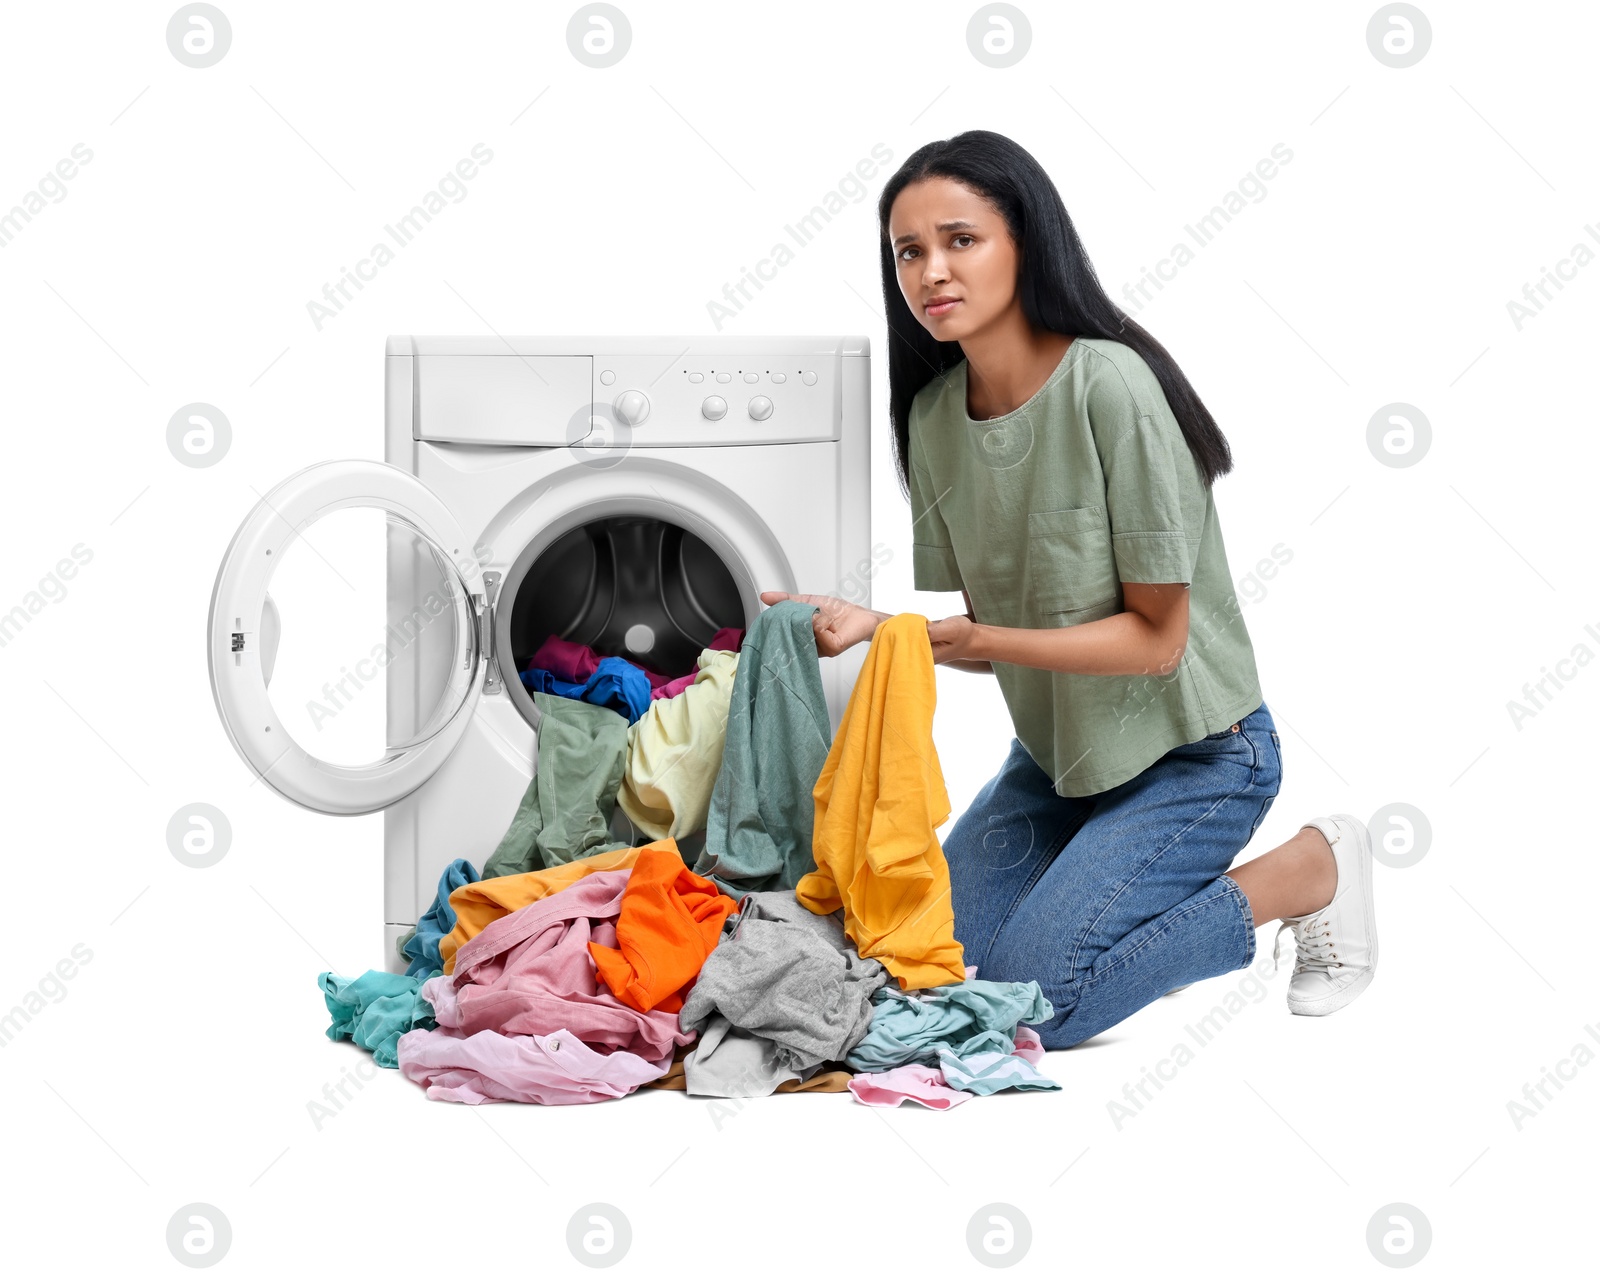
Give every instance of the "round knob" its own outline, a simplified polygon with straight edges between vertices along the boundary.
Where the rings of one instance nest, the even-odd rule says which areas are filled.
[[[749,401],[748,408],[749,415],[753,420],[762,421],[767,419],[773,414],[773,404],[770,398],[763,396],[756,396]]]
[[[644,393],[636,390],[628,390],[619,395],[614,401],[613,406],[617,418],[630,427],[638,426],[648,417],[650,409],[650,401]]]
[[[803,383],[808,386],[814,385],[817,380],[817,374],[813,371],[808,370],[803,372],[801,378]]]
[[[706,398],[702,405],[702,414],[706,419],[714,421],[722,419],[727,411],[727,404],[723,396],[713,395]]]

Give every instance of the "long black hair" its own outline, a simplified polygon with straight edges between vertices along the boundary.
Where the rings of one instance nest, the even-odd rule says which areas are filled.
[[[901,292],[888,223],[895,198],[910,183],[934,176],[954,179],[989,200],[1003,216],[1019,253],[1018,290],[1023,313],[1033,327],[1061,334],[1116,340],[1135,349],[1152,369],[1208,486],[1232,468],[1231,450],[1218,425],[1170,354],[1152,335],[1125,313],[1104,292],[1053,181],[1033,156],[1015,141],[991,131],[973,130],[926,144],[909,156],[885,185],[879,200],[882,281],[887,318],[891,422],[897,471],[903,493],[908,495],[909,414],[917,390],[959,363],[964,354],[958,341],[936,341],[915,317]]]

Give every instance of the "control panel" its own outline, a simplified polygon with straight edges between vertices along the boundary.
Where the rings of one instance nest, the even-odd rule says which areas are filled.
[[[632,446],[717,445],[837,439],[838,431],[837,361],[833,356],[798,355],[656,356],[596,354],[595,359],[595,400],[597,414],[629,430]]]
[[[752,445],[840,439],[844,367],[865,357],[865,340],[795,339],[786,353],[785,342],[745,338],[665,338],[581,341],[576,338],[523,338],[496,341],[443,337],[392,338],[390,356],[412,384],[413,436],[420,440],[486,445],[571,446],[599,434],[634,448]]]

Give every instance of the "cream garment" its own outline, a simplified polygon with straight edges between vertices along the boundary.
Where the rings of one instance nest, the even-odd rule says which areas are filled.
[[[722,761],[730,701],[739,655],[736,651],[703,649],[694,682],[676,697],[655,700],[643,717],[629,727],[624,775],[617,794],[617,804],[638,828],[653,839],[685,837],[705,828],[712,790]]]

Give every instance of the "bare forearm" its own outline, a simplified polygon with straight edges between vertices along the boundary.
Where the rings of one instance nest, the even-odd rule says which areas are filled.
[[[1009,628],[977,623],[968,651],[974,658],[960,662],[1001,662],[1065,673],[1088,675],[1162,675],[1172,672],[1182,655],[1187,633],[1162,630],[1138,613],[1126,611],[1091,622],[1063,629]]]

